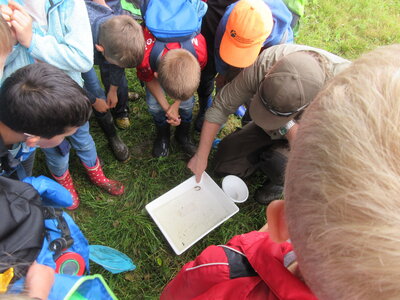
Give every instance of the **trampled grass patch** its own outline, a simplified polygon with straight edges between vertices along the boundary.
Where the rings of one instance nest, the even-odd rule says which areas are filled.
[[[104,163],[104,171],[109,177],[123,181],[126,187],[126,193],[121,197],[109,196],[90,184],[76,156],[72,154],[70,170],[82,201],[81,207],[72,214],[91,244],[107,245],[125,253],[132,258],[137,267],[136,271],[114,275],[93,264],[92,272],[102,273],[112,289],[120,299],[157,299],[164,285],[174,277],[184,263],[192,259],[210,244],[222,244],[234,235],[260,228],[265,222],[264,207],[259,205],[252,199],[256,188],[260,186],[263,180],[262,175],[256,175],[247,180],[250,190],[250,196],[247,202],[239,205],[241,211],[179,257],[175,255],[159,230],[144,209],[146,204],[191,176],[190,171],[186,168],[187,158],[174,143],[170,157],[159,159],[151,158],[151,151],[154,135],[154,128],[144,100],[144,90],[136,79],[135,70],[128,70],[129,89],[140,94],[139,99],[130,103],[132,127],[119,133],[130,149],[132,157],[127,163],[123,164],[116,161],[109,149],[105,138],[95,121],[91,119],[91,131],[96,143],[98,152]],[[400,42],[400,6],[397,0],[366,1],[360,0],[310,0],[305,16],[302,21],[298,43],[319,47],[351,59],[378,46]],[[45,167],[43,156],[39,152],[35,174],[49,174]],[[238,126],[237,118],[233,116],[221,134],[227,134]]]

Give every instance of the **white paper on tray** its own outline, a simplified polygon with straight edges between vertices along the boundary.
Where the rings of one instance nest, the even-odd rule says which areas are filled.
[[[210,232],[239,211],[239,209],[213,180],[208,174],[204,172],[200,183],[196,183],[195,175],[153,201],[146,205],[146,209],[157,225],[177,255],[181,254]]]

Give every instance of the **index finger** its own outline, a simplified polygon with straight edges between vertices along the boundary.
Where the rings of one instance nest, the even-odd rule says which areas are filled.
[[[10,21],[11,19],[11,17],[13,13],[12,9],[6,5],[0,5],[0,11],[2,16],[5,21]]]
[[[11,0],[9,0],[8,5],[11,9],[16,9],[22,13],[26,16],[30,16],[27,12],[23,6],[16,2]]]
[[[195,174],[196,182],[199,183],[200,183],[202,178],[203,172],[200,174]]]

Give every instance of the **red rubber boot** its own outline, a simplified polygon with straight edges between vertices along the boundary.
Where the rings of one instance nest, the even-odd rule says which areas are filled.
[[[80,203],[80,200],[77,192],[74,186],[71,175],[70,174],[68,169],[62,176],[58,177],[53,174],[52,175],[59,184],[60,184],[69,191],[71,195],[73,200],[73,204],[69,207],[66,208],[69,210],[73,210],[77,209]]]
[[[109,194],[114,195],[122,195],[124,192],[124,187],[122,183],[121,182],[109,179],[105,176],[102,169],[98,158],[97,158],[95,166],[91,167],[88,167],[84,162],[83,164],[92,183],[108,192]]]

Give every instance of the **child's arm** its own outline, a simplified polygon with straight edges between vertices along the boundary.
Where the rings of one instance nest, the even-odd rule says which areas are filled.
[[[34,298],[43,299],[47,299],[51,289],[54,282],[54,276],[55,272],[53,268],[35,262],[29,267],[25,283],[28,294],[29,297]]]
[[[93,103],[92,104],[93,107],[97,112],[106,113],[110,107],[109,106],[107,103],[107,102],[100,98],[96,98],[95,102]]]
[[[118,88],[119,87],[111,84],[109,88],[109,90],[107,94],[107,106],[108,104],[109,108],[113,108],[117,105],[118,101],[118,96],[117,94]]]
[[[59,13],[60,18],[59,22],[63,23],[64,32],[60,33],[62,36],[55,37],[49,34],[41,35],[35,32],[21,32],[17,33],[17,38],[24,46],[28,48],[28,52],[36,59],[46,62],[63,70],[70,71],[86,72],[93,66],[93,48],[91,30],[88,16],[84,1],[79,1],[71,0],[65,2],[65,9],[68,13],[63,14]],[[27,21],[22,19],[26,16],[24,8],[15,2],[10,0],[9,5],[14,8],[14,16],[19,12],[19,19],[14,21],[25,23],[19,25],[26,24]],[[30,33],[32,39],[27,43]],[[49,27],[53,26],[50,19]],[[18,29],[18,27],[13,28]]]
[[[111,63],[107,63],[109,64],[109,81],[110,85],[109,90],[107,94],[107,104],[108,104],[110,108],[114,108],[117,105],[118,101],[118,97],[117,92],[119,87],[122,83],[124,79],[125,75],[125,69]],[[102,66],[100,63],[100,68],[101,70]]]
[[[157,79],[155,78],[154,78],[150,81],[145,83],[150,92],[156,99],[162,108],[166,113],[167,118],[168,118],[167,114],[170,108],[170,106],[160,85]],[[180,123],[179,113],[178,116],[173,119],[168,119],[169,123],[174,126],[178,126]],[[173,103],[173,107],[170,112],[172,116],[176,110],[177,109]],[[179,105],[178,108],[179,110]]]
[[[179,113],[179,108],[181,101],[179,100],[175,100],[175,101],[169,108],[166,112],[167,122],[168,123],[174,126],[176,126],[180,125],[180,121],[181,121]]]

